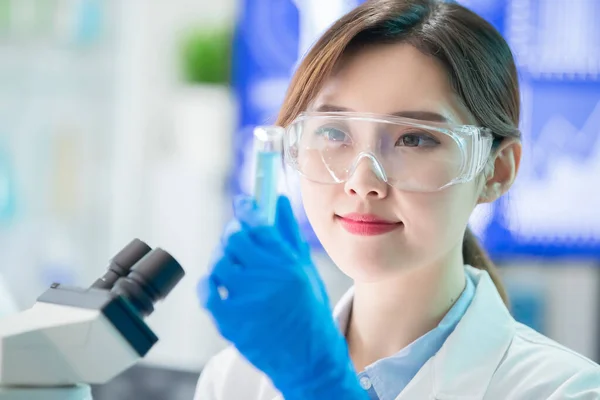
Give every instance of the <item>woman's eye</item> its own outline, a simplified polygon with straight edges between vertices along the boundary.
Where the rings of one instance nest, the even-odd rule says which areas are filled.
[[[330,141],[339,142],[343,142],[347,140],[347,136],[345,132],[341,130],[336,128],[327,127],[324,127],[317,129],[316,134]]]
[[[423,134],[406,134],[399,138],[396,144],[397,146],[412,147],[433,147],[439,144],[437,140],[427,135]]]

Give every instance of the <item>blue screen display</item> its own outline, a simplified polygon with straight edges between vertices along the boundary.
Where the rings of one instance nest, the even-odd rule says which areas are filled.
[[[459,2],[472,9],[493,24],[508,41],[515,55],[521,80],[523,156],[518,178],[509,194],[492,204],[478,207],[471,221],[471,226],[495,259],[509,259],[523,256],[600,258],[600,114],[600,2],[593,0],[464,0]],[[232,182],[233,192],[249,191],[252,129],[255,125],[273,122],[284,95],[298,57],[303,24],[296,5],[301,0],[243,0],[234,45],[234,86],[239,102],[239,129],[236,135],[236,166]],[[300,217],[307,238],[317,247],[317,242],[307,222]],[[347,4],[350,0],[339,0]]]
[[[498,202],[478,212],[477,232],[494,258],[498,259],[532,255],[539,257],[600,258],[600,214],[596,206],[600,201],[600,76],[600,3],[586,0],[523,0],[481,1],[463,2],[494,24],[508,41],[514,52],[519,71],[522,103],[521,128],[523,139],[523,158],[517,181],[509,193]],[[496,5],[486,7],[486,3]]]

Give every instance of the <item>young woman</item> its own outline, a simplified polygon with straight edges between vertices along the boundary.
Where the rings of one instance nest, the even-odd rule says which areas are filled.
[[[209,276],[198,286],[202,303],[210,311],[221,334],[234,345],[210,361],[200,379],[196,398],[206,400],[263,399],[410,399],[600,399],[600,366],[515,321],[508,312],[506,295],[495,269],[466,225],[476,204],[494,201],[509,189],[517,173],[521,156],[518,79],[511,51],[499,33],[480,17],[458,4],[424,0],[370,0],[340,19],[322,37],[298,67],[277,122],[286,128],[285,161],[301,175],[301,192],[306,214],[325,250],[340,269],[354,280],[354,285],[331,316],[326,293],[300,236],[287,199],[280,197],[275,226],[262,226],[259,211],[249,198],[238,199],[234,205],[236,219],[225,235]]]

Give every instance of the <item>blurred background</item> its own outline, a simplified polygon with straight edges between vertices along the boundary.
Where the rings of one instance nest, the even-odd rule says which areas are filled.
[[[86,286],[102,274],[110,257],[135,236],[171,252],[185,268],[188,275],[147,320],[161,340],[142,363],[107,384],[94,388],[95,399],[191,399],[198,374],[209,357],[225,346],[196,300],[195,287],[229,214],[231,195],[249,190],[251,127],[273,121],[297,60],[331,22],[361,1],[357,0],[171,0],[166,2],[139,0],[0,0],[0,283],[0,315],[28,308],[52,282]],[[465,0],[461,1],[493,23],[508,40],[516,56],[522,81],[524,157],[519,179],[510,194],[494,205],[478,208],[471,224],[501,268],[510,292],[516,318],[590,358],[600,361],[600,68],[600,3],[594,0]],[[300,217],[334,301],[351,284],[321,251],[305,221]]]

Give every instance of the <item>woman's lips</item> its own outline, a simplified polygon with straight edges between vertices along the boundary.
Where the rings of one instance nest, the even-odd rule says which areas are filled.
[[[363,214],[353,213],[337,217],[342,227],[351,234],[363,236],[373,236],[387,233],[399,228],[403,225],[402,222],[395,222],[386,220],[371,214]]]

